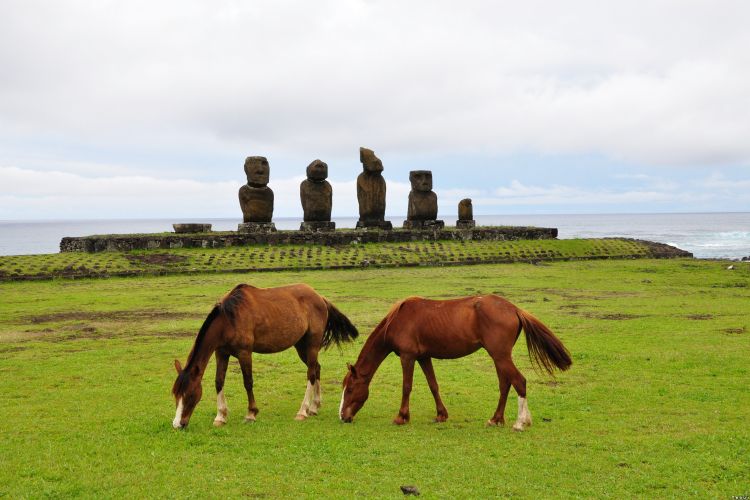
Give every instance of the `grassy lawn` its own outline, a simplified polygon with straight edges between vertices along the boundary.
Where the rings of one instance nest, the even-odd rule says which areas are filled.
[[[750,306],[750,265],[706,261],[645,259],[466,266],[190,275],[0,283],[0,496],[195,497],[402,497],[399,485],[416,485],[425,497],[721,497],[750,494]],[[401,367],[395,355],[388,358],[372,382],[370,398],[351,425],[341,424],[336,417],[345,362],[354,361],[365,337],[339,351],[333,347],[321,356],[324,405],[320,415],[301,423],[293,420],[305,390],[305,370],[293,351],[254,357],[258,422],[243,424],[246,400],[237,362],[232,359],[225,389],[230,409],[228,425],[218,430],[211,426],[216,411],[212,360],[204,384],[204,395],[186,431],[173,431],[174,402],[170,394],[176,357],[184,362],[200,324],[216,299],[240,281],[265,287],[305,281],[330,298],[366,335],[397,299],[412,295],[442,298],[497,292],[536,315],[556,332],[572,352],[574,367],[554,380],[531,370],[523,338],[517,344],[513,358],[528,380],[529,405],[535,424],[524,433],[484,426],[497,404],[497,382],[492,362],[483,350],[464,359],[434,362],[450,420],[433,425],[434,406],[422,373],[416,370],[409,426],[392,426],[400,401]],[[505,419],[514,421],[517,401],[512,392]]]

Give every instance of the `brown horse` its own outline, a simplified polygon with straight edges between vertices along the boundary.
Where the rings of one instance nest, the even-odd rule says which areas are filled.
[[[496,411],[487,424],[492,425],[504,425],[504,411],[510,386],[514,387],[518,395],[518,418],[512,429],[519,431],[532,424],[526,397],[526,380],[513,363],[511,353],[522,328],[525,332],[528,350],[533,361],[551,374],[554,367],[565,371],[572,363],[569,352],[558,338],[535,317],[495,294],[440,301],[414,297],[406,299],[396,304],[367,339],[354,366],[348,364],[348,372],[343,381],[343,394],[338,416],[345,422],[350,422],[368,398],[370,383],[378,367],[392,351],[400,357],[403,373],[402,405],[393,423],[401,425],[409,421],[409,402],[415,361],[419,362],[437,406],[436,422],[444,422],[449,416],[440,397],[431,358],[450,359],[466,356],[484,347],[493,359],[499,380],[500,396]]]
[[[177,406],[173,427],[179,429],[186,426],[202,394],[201,380],[211,355],[215,352],[216,366],[217,415],[213,425],[220,426],[226,423],[228,411],[223,391],[224,381],[230,356],[238,357],[248,398],[248,411],[245,421],[255,421],[258,410],[253,393],[252,353],[276,353],[294,346],[301,360],[307,367],[307,387],[303,401],[296,418],[302,420],[311,415],[316,415],[321,404],[319,350],[333,342],[350,341],[358,336],[357,330],[347,318],[327,300],[305,284],[263,289],[241,284],[224,296],[213,308],[201,327],[184,368],[175,359],[175,365],[178,375],[172,390]]]

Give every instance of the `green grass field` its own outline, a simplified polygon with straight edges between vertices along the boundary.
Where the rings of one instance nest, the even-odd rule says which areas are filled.
[[[212,274],[0,283],[0,497],[197,497],[402,497],[400,485],[416,485],[426,498],[536,497],[730,497],[750,494],[750,332],[750,264],[700,261],[643,259],[494,265],[235,274]],[[536,315],[557,333],[573,354],[574,366],[554,380],[532,371],[522,338],[513,356],[526,377],[534,425],[524,433],[484,426],[498,402],[494,365],[483,350],[464,359],[434,362],[450,420],[433,425],[434,406],[422,373],[416,371],[409,426],[391,425],[399,406],[401,376],[398,358],[389,356],[372,382],[370,399],[351,425],[341,424],[336,417],[345,362],[354,361],[366,335],[396,300],[412,294],[441,298],[497,292]],[[243,424],[246,400],[237,362],[232,359],[225,389],[230,411],[228,424],[219,430],[211,426],[216,411],[212,361],[204,385],[204,395],[186,431],[173,431],[174,402],[170,394],[175,356],[184,362],[200,324],[216,299],[240,281],[265,287],[307,281],[352,319],[364,335],[341,352],[333,347],[321,356],[324,406],[320,415],[302,422],[293,421],[305,389],[305,370],[293,351],[254,357],[256,392],[260,413],[256,424]],[[505,418],[513,422],[516,400],[512,392]]]
[[[639,258],[654,256],[652,249],[642,242],[623,239],[596,239],[552,240],[476,241],[416,241],[401,243],[374,243],[339,246],[287,245],[258,245],[205,249],[201,248],[90,253],[77,252],[39,255],[0,256],[0,281],[36,279],[47,279],[51,277],[97,277],[261,271],[337,269],[372,267],[386,268],[397,267],[476,264],[481,263],[545,261],[599,258]]]

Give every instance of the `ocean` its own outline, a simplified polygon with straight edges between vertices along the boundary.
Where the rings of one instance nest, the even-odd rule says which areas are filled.
[[[750,212],[736,213],[623,214],[569,215],[475,215],[477,225],[503,225],[553,227],[558,228],[560,239],[581,238],[624,237],[648,240],[669,244],[693,253],[696,258],[713,259],[739,259],[750,256]],[[59,242],[63,236],[82,236],[100,234],[166,232],[172,231],[172,223],[183,222],[212,223],[214,230],[235,230],[240,219],[182,219],[176,219],[21,221],[0,221],[0,255],[12,255],[54,253],[59,252]],[[278,218],[274,219],[277,229],[299,229],[301,218]],[[338,228],[354,228],[357,217],[333,218]],[[400,227],[405,217],[385,217],[393,222],[394,227]],[[455,216],[441,216],[449,226],[455,224]]]

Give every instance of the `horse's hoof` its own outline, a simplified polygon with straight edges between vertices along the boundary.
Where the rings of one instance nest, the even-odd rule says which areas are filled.
[[[246,424],[247,423],[253,423],[257,420],[256,419],[255,415],[247,415],[244,420]]]
[[[302,421],[306,419],[307,417],[307,416],[302,414],[298,414],[295,416],[295,420],[298,421]]]
[[[441,423],[446,422],[448,418],[447,416],[439,415],[434,419],[434,423]]]
[[[221,427],[225,425],[226,423],[226,421],[225,420],[215,419],[213,422],[213,426],[216,427]]]
[[[404,425],[408,423],[408,420],[403,418],[399,416],[393,420],[393,424],[398,425]]]
[[[519,432],[523,432],[525,427],[523,423],[515,423],[512,428],[514,431]]]
[[[496,426],[500,427],[504,426],[504,421],[491,419],[487,421],[486,425],[489,426]]]

